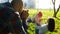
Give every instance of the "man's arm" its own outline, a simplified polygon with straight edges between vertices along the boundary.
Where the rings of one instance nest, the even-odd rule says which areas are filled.
[[[16,34],[25,34],[24,30],[23,30],[21,21],[17,14],[15,13],[11,14],[14,16],[11,18],[11,22],[13,26],[13,30],[14,30]]]

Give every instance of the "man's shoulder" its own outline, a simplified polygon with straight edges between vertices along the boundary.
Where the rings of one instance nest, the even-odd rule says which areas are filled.
[[[8,2],[4,2],[6,3],[0,3],[0,6],[3,6],[12,7],[12,4]]]

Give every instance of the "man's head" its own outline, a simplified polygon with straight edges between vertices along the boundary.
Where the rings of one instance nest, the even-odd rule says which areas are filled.
[[[13,9],[14,7],[14,10],[19,12],[22,11],[23,7],[23,3],[22,0],[14,0],[11,2]]]

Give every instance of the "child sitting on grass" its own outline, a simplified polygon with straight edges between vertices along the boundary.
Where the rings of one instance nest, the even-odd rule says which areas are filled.
[[[35,23],[36,23],[36,27],[35,28],[36,34],[44,34],[48,31],[52,32],[53,31],[54,31],[55,26],[55,22],[53,18],[50,18],[48,19],[46,24],[42,24],[41,19],[42,21],[42,13],[40,12],[33,18],[34,19],[29,21],[31,21]]]
[[[44,34],[48,31],[52,32],[53,31],[54,31],[55,26],[55,22],[53,18],[50,18],[48,19],[46,24],[42,24],[41,19],[42,21],[42,13],[40,11],[36,16],[35,20],[36,24],[36,29],[35,27],[36,33],[37,34]]]
[[[39,13],[34,16],[35,17],[29,18],[28,17],[27,22],[32,22],[38,24],[36,25],[40,25],[40,23],[42,19],[41,20],[42,16],[42,13],[40,11]]]

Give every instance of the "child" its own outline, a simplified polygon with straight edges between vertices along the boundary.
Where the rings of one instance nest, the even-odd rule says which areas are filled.
[[[37,31],[38,25],[39,27],[42,23],[41,24],[42,12],[40,12],[36,14],[33,18],[29,18],[28,21],[29,22],[37,23],[36,24],[36,34],[38,34],[38,29]]]
[[[22,26],[23,24],[24,29],[26,32],[28,34],[27,30],[28,28],[28,26],[26,20],[28,18],[29,14],[28,15],[28,10],[23,10],[23,11],[20,15],[22,22]]]
[[[42,16],[42,13],[40,12],[37,14],[32,18],[28,18],[27,21],[28,22],[32,22],[38,24],[36,25],[40,25],[41,20]]]
[[[45,34],[49,29],[50,32],[54,31],[55,26],[55,22],[53,18],[49,18],[46,24],[42,24],[41,20],[42,16],[42,13],[40,12],[33,18],[34,19],[29,21],[31,21],[35,23],[36,23],[36,27],[35,28],[36,34]]]
[[[35,17],[35,22],[37,25],[41,25],[42,23],[41,24],[42,16],[42,12],[39,12]]]

